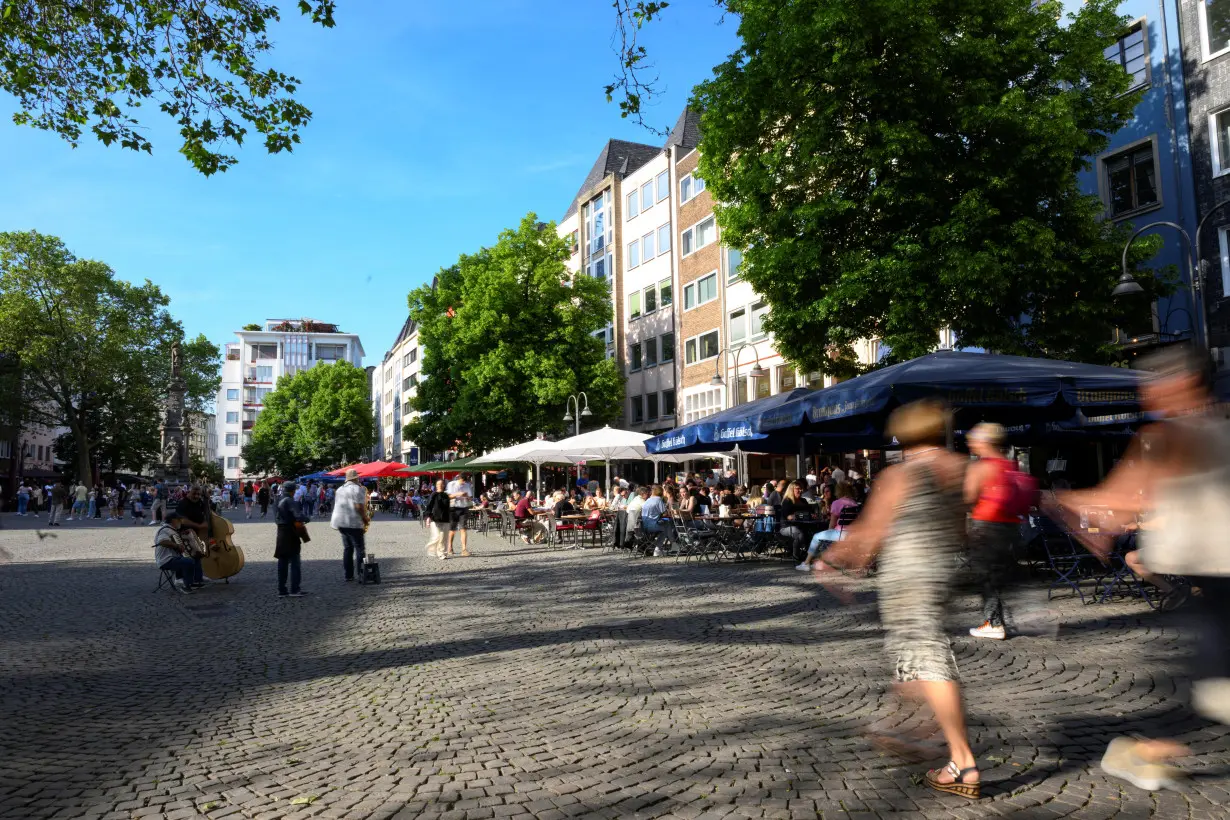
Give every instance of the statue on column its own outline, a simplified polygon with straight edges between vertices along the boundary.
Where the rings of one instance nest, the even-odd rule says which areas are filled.
[[[159,471],[164,477],[176,481],[185,482],[189,479],[188,454],[186,446],[184,426],[185,397],[186,389],[182,376],[182,351],[180,343],[176,341],[172,345],[170,353],[171,358],[170,379],[161,434],[161,462]]]

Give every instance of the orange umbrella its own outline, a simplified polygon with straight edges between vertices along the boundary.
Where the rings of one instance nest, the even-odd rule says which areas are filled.
[[[392,477],[393,478],[404,477],[405,474],[398,471],[407,469],[408,465],[398,462],[375,461],[375,462],[353,464],[336,470],[330,471],[328,475],[343,476],[351,469],[355,469],[360,479]]]

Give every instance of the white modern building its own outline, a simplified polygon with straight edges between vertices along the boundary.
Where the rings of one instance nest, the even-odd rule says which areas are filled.
[[[252,426],[262,409],[265,396],[273,390],[279,378],[319,364],[346,361],[362,369],[364,350],[357,334],[340,332],[335,325],[308,319],[268,319],[261,330],[236,331],[237,342],[226,344],[221,383],[216,399],[217,453],[227,479],[247,478],[240,455],[241,448],[250,439]]]
[[[377,433],[377,441],[373,451],[374,460],[399,461],[411,465],[424,462],[415,442],[403,440],[403,425],[419,415],[410,408],[410,400],[415,397],[421,379],[422,353],[417,325],[408,317],[393,345],[386,353],[381,364],[374,369],[371,379],[371,398]]]

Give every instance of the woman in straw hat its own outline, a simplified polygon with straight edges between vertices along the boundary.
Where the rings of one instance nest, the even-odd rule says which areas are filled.
[[[846,539],[833,545],[815,565],[820,580],[828,580],[834,566],[865,567],[878,557],[879,607],[886,634],[885,647],[894,668],[895,683],[900,696],[912,700],[923,700],[930,706],[947,743],[951,760],[943,767],[926,772],[926,784],[934,789],[972,799],[980,797],[979,773],[968,739],[956,664],[943,624],[956,555],[963,542],[964,514],[963,483],[966,460],[946,449],[945,442],[951,420],[948,410],[939,403],[926,401],[900,407],[890,417],[885,435],[895,437],[904,449],[904,461],[883,471],[858,521],[847,531]],[[876,740],[895,749],[919,752],[924,748],[898,736],[880,733]]]

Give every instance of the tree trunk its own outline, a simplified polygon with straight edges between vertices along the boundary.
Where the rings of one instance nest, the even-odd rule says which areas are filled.
[[[88,436],[79,416],[74,412],[68,414],[69,427],[77,446],[77,480],[88,485],[92,484],[92,475]]]

